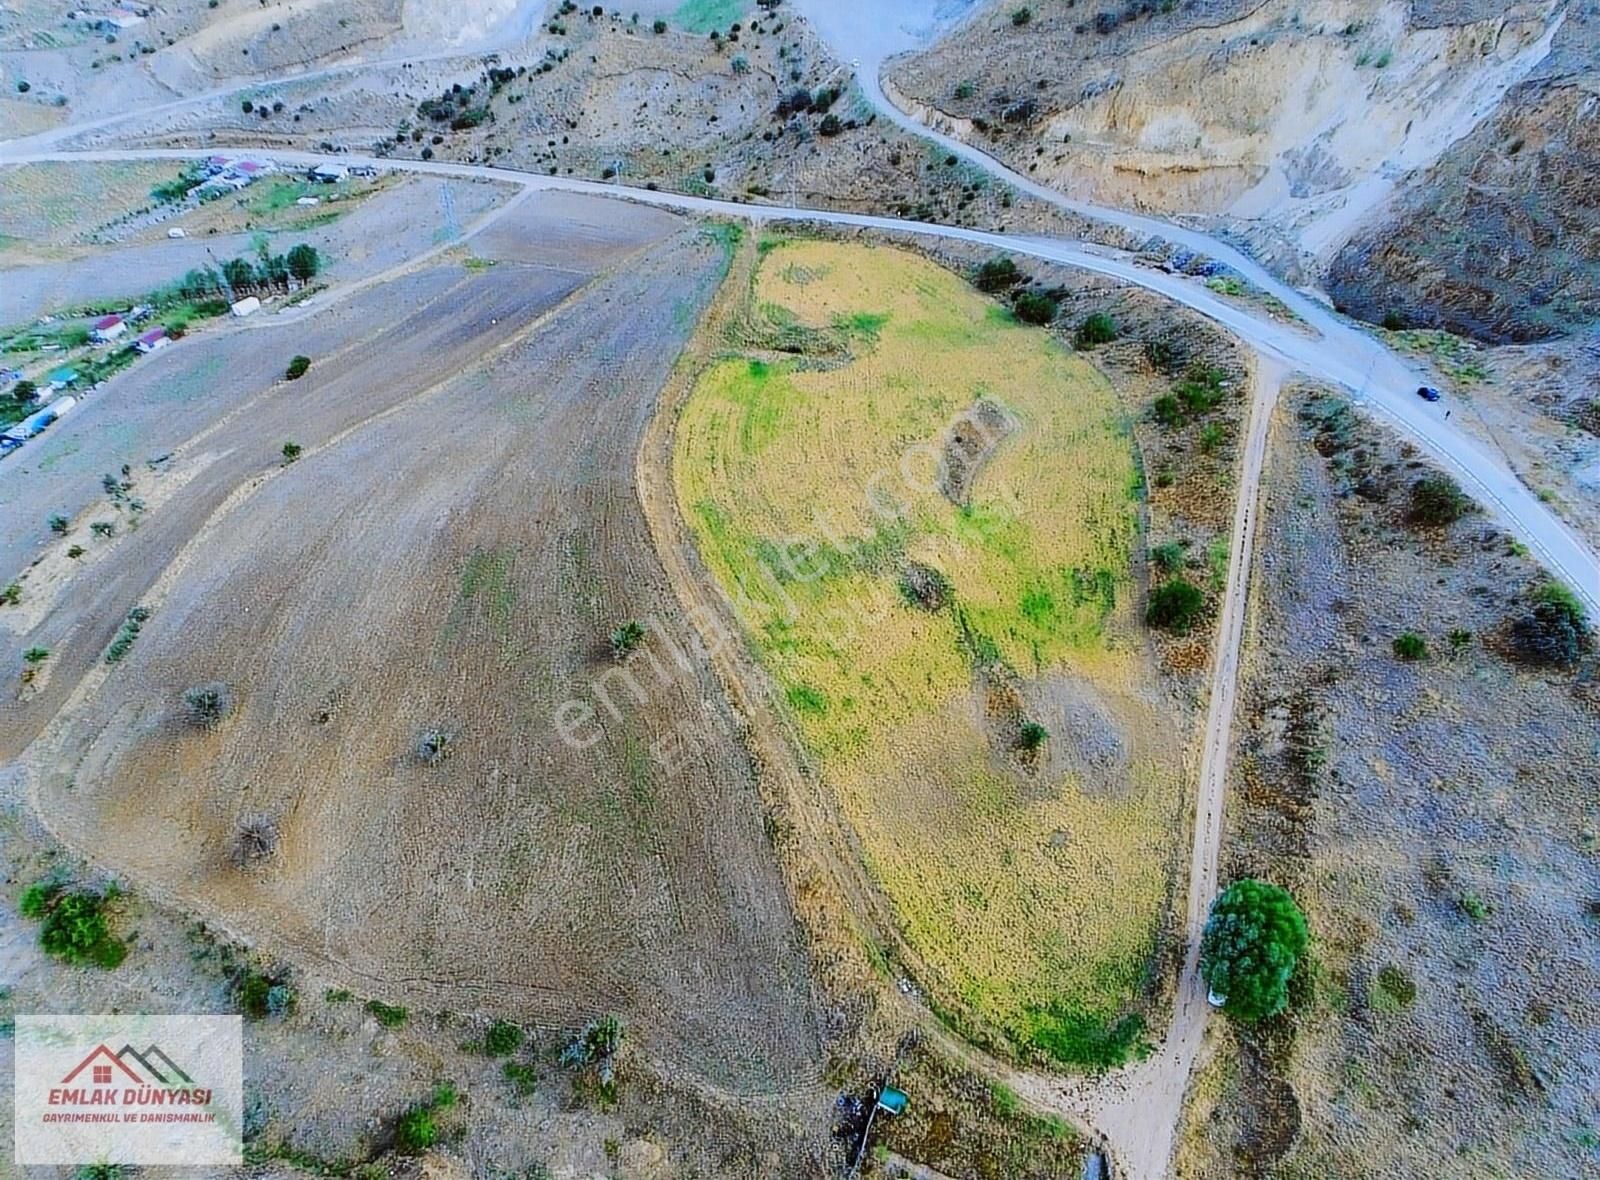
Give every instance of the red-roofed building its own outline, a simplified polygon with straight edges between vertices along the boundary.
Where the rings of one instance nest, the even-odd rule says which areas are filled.
[[[98,320],[91,326],[90,337],[93,342],[103,344],[116,340],[126,332],[127,326],[120,315],[108,315]]]
[[[143,354],[147,354],[166,346],[170,341],[165,328],[158,327],[150,330],[139,336],[134,344],[134,349]]]

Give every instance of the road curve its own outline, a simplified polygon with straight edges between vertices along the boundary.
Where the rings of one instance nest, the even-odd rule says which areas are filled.
[[[865,214],[728,201],[489,166],[263,148],[253,154],[285,163],[306,166],[329,162],[445,176],[494,179],[536,190],[569,191],[629,200],[699,215],[729,217],[757,222],[795,220],[971,242],[1000,251],[1039,258],[1110,276],[1152,290],[1207,316],[1288,369],[1340,386],[1410,437],[1451,473],[1558,577],[1570,585],[1596,614],[1600,614],[1600,557],[1525,486],[1503,461],[1446,419],[1444,407],[1415,397],[1421,372],[1366,334],[1277,280],[1224,245],[1194,232],[1126,214],[1125,223],[1149,224],[1154,235],[1194,245],[1232,266],[1237,257],[1251,281],[1289,306],[1317,336],[1224,299],[1194,279],[1144,265],[1124,252],[1066,239],[1014,235]],[[20,142],[0,145],[0,164],[88,160],[197,159],[210,153],[185,149],[94,150],[88,151],[29,150]]]

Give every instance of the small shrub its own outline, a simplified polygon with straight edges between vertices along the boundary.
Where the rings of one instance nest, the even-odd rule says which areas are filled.
[[[652,22],[652,30],[654,34],[659,35],[665,34],[668,26],[666,21],[658,18]]]
[[[516,1051],[523,1044],[524,1034],[519,1026],[503,1020],[496,1020],[487,1031],[484,1040],[484,1049],[490,1056],[506,1056]]]
[[[972,99],[976,93],[976,86],[972,81],[963,80],[954,87],[954,98],[960,101],[966,101]]]
[[[1013,11],[1010,16],[1011,22],[1015,27],[1022,27],[1027,25],[1031,22],[1033,14],[1031,8],[1024,6]]]
[[[280,971],[267,971],[254,966],[245,966],[233,980],[235,1000],[241,1014],[251,1020],[286,1017],[293,1010],[298,998],[296,991],[289,982],[286,974]]]
[[[70,527],[70,520],[62,514],[52,515],[49,519],[49,527],[52,532],[61,535],[65,535],[68,531]]]
[[[1568,588],[1560,583],[1545,582],[1532,591],[1528,611],[1512,625],[1511,634],[1514,651],[1530,663],[1554,666],[1566,666],[1575,662],[1591,645],[1587,614],[1582,604]]]
[[[831,137],[839,135],[844,129],[843,124],[836,114],[828,113],[821,121],[818,128],[819,134],[825,137]]]
[[[286,367],[285,374],[287,380],[296,380],[303,376],[309,369],[311,362],[309,357],[302,355],[295,355]]]
[[[105,913],[105,904],[115,896],[114,891],[103,893],[80,889],[69,889],[55,881],[39,881],[28,887],[18,905],[23,917],[42,922],[39,941],[41,948],[54,957],[75,966],[95,966],[104,969],[114,969],[125,959],[128,947],[111,933]]]
[[[108,538],[114,535],[115,531],[115,526],[114,522],[108,521],[96,521],[90,524],[91,532],[96,536],[103,538]]]
[[[1031,752],[1041,749],[1046,743],[1048,739],[1048,731],[1040,723],[1029,721],[1022,725],[1018,734],[1018,745],[1022,750]]]
[[[1390,310],[1383,315],[1382,322],[1382,328],[1391,331],[1402,331],[1405,326],[1405,319],[1398,311]]]
[[[1472,509],[1472,503],[1454,479],[1443,473],[1421,477],[1412,485],[1410,517],[1413,521],[1424,526],[1442,527],[1458,521]]]
[[[71,559],[79,559],[86,551],[82,545],[74,544],[67,551],[67,556]]]
[[[624,1027],[616,1015],[606,1015],[589,1023],[582,1031],[563,1051],[559,1060],[562,1065],[583,1068],[592,1068],[600,1097],[604,1101],[615,1099],[615,1061],[623,1039]]]
[[[1149,363],[1159,372],[1169,375],[1173,375],[1180,371],[1188,361],[1188,349],[1166,338],[1156,338],[1145,341],[1144,354]]]
[[[375,1018],[382,1027],[389,1028],[396,1028],[404,1025],[409,1017],[408,1009],[402,1006],[393,1006],[374,999],[366,1001],[365,1010]]]
[[[992,294],[1004,291],[1024,281],[1025,277],[1010,256],[998,256],[983,263],[978,269],[974,281],[979,290]]]
[[[185,692],[183,700],[190,721],[201,728],[212,728],[227,715],[231,707],[231,697],[226,686],[218,681],[192,687]]]
[[[1480,922],[1486,920],[1491,911],[1490,905],[1480,896],[1472,890],[1467,890],[1458,897],[1458,904],[1463,913],[1474,922]]]
[[[1173,578],[1152,590],[1146,614],[1146,624],[1179,635],[1186,634],[1202,613],[1204,606],[1204,595],[1200,589],[1183,578]]]
[[[22,590],[20,583],[13,581],[0,590],[0,605],[16,605],[20,603],[22,595]]]
[[[302,453],[302,448],[300,444],[292,441],[288,441],[283,444],[281,451],[285,464],[294,462]]]
[[[418,760],[429,766],[437,766],[448,757],[453,747],[453,739],[449,733],[441,729],[429,729],[420,735],[416,744],[416,753]]]
[[[1184,548],[1181,543],[1173,541],[1160,544],[1151,550],[1151,563],[1164,573],[1171,574],[1182,566],[1184,558]]]
[[[49,658],[50,653],[49,649],[38,646],[31,646],[23,652],[23,659],[27,664],[35,665],[43,662]]]
[[[1059,303],[1056,298],[1045,292],[1025,290],[1018,293],[1013,302],[1013,309],[1018,319],[1026,323],[1041,326],[1046,326],[1053,322],[1059,310]]]
[[[1392,1010],[1410,1006],[1415,1001],[1417,994],[1416,984],[1402,968],[1392,963],[1382,968],[1375,977],[1375,1006]]]
[[[1102,312],[1096,312],[1086,317],[1079,325],[1074,337],[1074,346],[1080,350],[1089,350],[1101,344],[1112,342],[1118,337],[1118,329],[1116,323],[1110,316]]]
[[[1398,636],[1393,640],[1392,647],[1397,658],[1407,661],[1415,661],[1423,659],[1427,656],[1428,650],[1426,641],[1424,637],[1414,632],[1407,631]]]
[[[612,631],[609,638],[613,656],[620,660],[637,649],[643,642],[645,635],[643,627],[635,620],[629,620]]]

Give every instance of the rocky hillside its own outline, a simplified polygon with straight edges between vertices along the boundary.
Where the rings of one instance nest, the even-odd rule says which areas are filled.
[[[1288,273],[1328,281],[1339,302],[1361,316],[1448,327],[1497,341],[1538,339],[1594,318],[1600,302],[1596,165],[1600,22],[1596,4],[1494,4],[1484,0],[1355,0],[1303,3],[1286,0],[1134,0],[1103,8],[1073,2],[1026,6],[999,0],[943,41],[892,66],[887,81],[896,99],[1052,186],[1082,198],[1170,213],[1207,215]]]
[[[1492,118],[1445,153],[1434,166],[1406,178],[1388,212],[1360,230],[1334,259],[1327,280],[1337,302],[1366,319],[1400,318],[1408,325],[1438,326],[1494,342],[1524,342],[1562,334],[1600,319],[1600,116],[1600,5],[1580,4],[1569,9],[1549,58],[1531,78],[1511,91]]]

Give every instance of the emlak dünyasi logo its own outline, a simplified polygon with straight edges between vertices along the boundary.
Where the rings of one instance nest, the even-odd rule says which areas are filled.
[[[241,1163],[242,1062],[241,1020],[236,1016],[18,1016],[16,1028],[15,1081],[16,1162],[20,1165],[115,1163],[145,1165],[228,1165]]]

